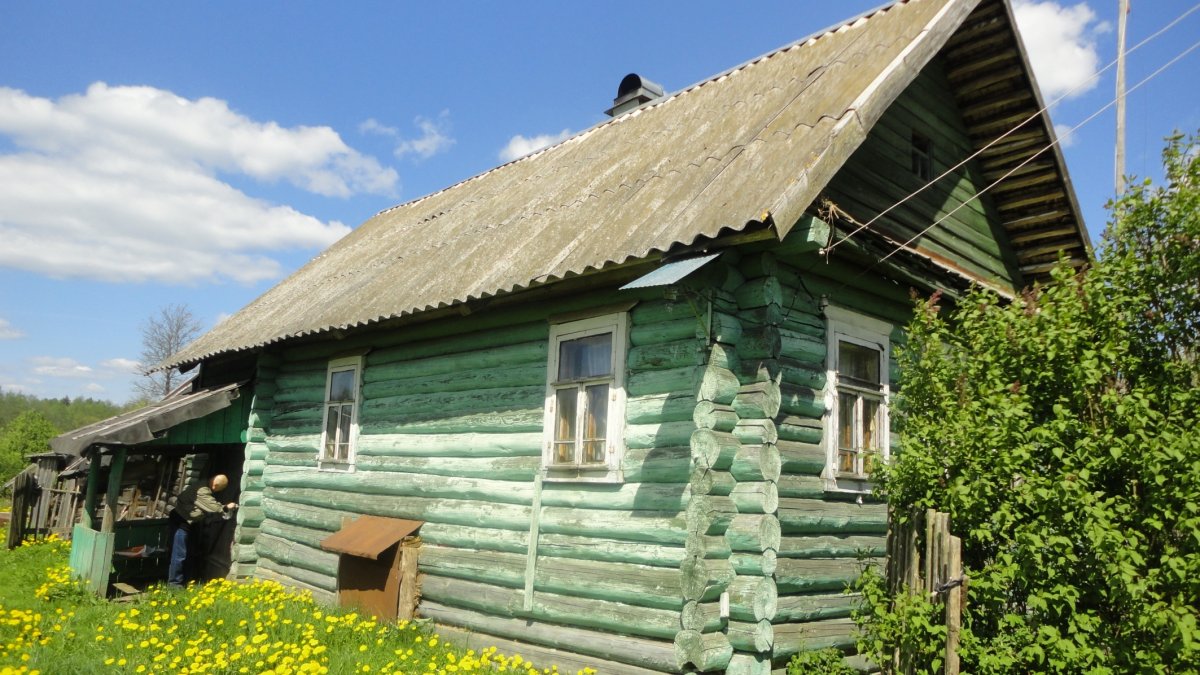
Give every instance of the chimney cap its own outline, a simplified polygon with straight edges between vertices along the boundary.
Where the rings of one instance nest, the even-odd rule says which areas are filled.
[[[630,73],[623,78],[618,87],[617,96],[614,100],[612,107],[605,113],[614,117],[663,96],[664,92],[662,86],[635,73]]]

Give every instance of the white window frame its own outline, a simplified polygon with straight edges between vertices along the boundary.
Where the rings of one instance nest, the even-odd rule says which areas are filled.
[[[551,481],[598,482],[622,482],[621,462],[624,452],[626,354],[628,341],[628,313],[622,312],[571,321],[550,324],[546,388],[544,408],[544,432],[542,466],[543,479]],[[590,465],[577,463],[570,465],[554,464],[552,460],[555,428],[557,391],[565,385],[557,382],[560,346],[565,341],[612,332],[612,376],[578,383],[581,388],[586,384],[609,382],[608,418],[606,428],[606,462]],[[579,416],[583,415],[584,406],[578,406]],[[582,424],[577,423],[576,428],[582,432]],[[580,458],[582,449],[577,446]]]
[[[318,448],[318,468],[323,470],[344,471],[354,471],[356,459],[357,441],[359,434],[359,416],[362,400],[361,388],[362,384],[363,356],[353,356],[329,360],[323,395],[323,409],[320,444]],[[329,411],[334,404],[344,405],[344,402],[335,402],[328,400],[333,374],[352,370],[354,374],[354,382],[353,386],[354,398],[351,404],[351,419],[349,445],[346,461],[333,460],[326,456],[326,447]]]
[[[890,456],[890,336],[893,326],[887,322],[846,309],[830,305],[825,308],[827,339],[824,436],[827,454],[826,466],[823,476],[826,490],[838,492],[865,493],[871,491],[871,484],[864,474],[843,475],[839,470],[839,407],[838,402],[839,342],[848,342],[877,350],[880,355],[881,402],[879,423],[882,434],[880,446],[880,461],[888,461]]]

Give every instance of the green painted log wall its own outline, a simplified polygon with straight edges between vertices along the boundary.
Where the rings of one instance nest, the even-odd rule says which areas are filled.
[[[235,444],[246,441],[247,424],[252,398],[248,387],[242,389],[242,394],[227,407],[199,418],[183,422],[170,428],[162,436],[140,445],[147,447],[166,445]]]
[[[562,648],[556,625],[598,657],[649,670],[748,673],[779,667],[799,649],[850,645],[852,598],[837,592],[857,573],[859,558],[880,558],[887,517],[882,503],[829,492],[825,480],[826,323],[821,308],[826,301],[893,323],[893,348],[912,310],[907,287],[834,257],[817,256],[818,236],[800,227],[781,243],[749,243],[686,279],[689,301],[666,302],[659,288],[628,294],[601,290],[565,300],[443,320],[394,331],[353,331],[343,338],[272,351],[260,365],[259,392],[252,407],[245,486],[259,505],[243,511],[239,537],[248,570],[333,597],[330,559],[319,555],[319,542],[349,517],[365,513],[422,520],[429,554],[420,563],[424,593],[437,619],[462,629]],[[545,484],[539,496],[533,486],[540,466],[548,316],[632,299],[626,389],[624,484],[617,485]],[[935,60],[891,108],[827,188],[825,195],[862,222],[921,185],[908,166],[913,131],[933,139],[935,176],[971,151],[939,63]],[[923,238],[922,247],[1001,286],[1020,284],[1012,252],[1000,236],[993,206],[986,198],[965,208]],[[356,471],[340,474],[316,469],[327,359],[366,353]],[[903,241],[964,202],[984,184],[976,167],[972,163],[879,222],[880,229]],[[527,609],[525,591],[531,520],[539,523],[531,609]],[[640,647],[625,654],[611,648],[624,635]],[[719,617],[719,597],[729,597],[730,618]],[[524,620],[539,628],[525,637],[514,632]]]
[[[726,489],[737,511],[724,533],[725,548],[696,545],[706,557],[727,556],[735,575],[726,588],[730,595],[730,619],[714,627],[703,623],[702,604],[684,614],[691,622],[676,639],[676,652],[690,654],[697,669],[752,672],[771,662],[779,668],[796,649],[795,638],[810,629],[832,644],[849,644],[847,618],[854,599],[839,592],[861,572],[860,557],[878,557],[882,552],[886,513],[883,505],[868,499],[859,505],[852,496],[830,492],[822,475],[827,465],[824,432],[826,369],[826,323],[821,308],[826,301],[901,326],[910,312],[906,293],[835,260],[828,262],[800,246],[780,257],[762,247],[756,252],[745,252],[737,262],[722,258],[723,264],[736,264],[744,281],[733,293],[741,333],[733,343],[713,346],[710,365],[734,363],[740,390],[728,410],[717,405],[697,406],[695,420],[707,426],[724,425],[738,444],[728,469],[732,485],[693,475],[693,488]],[[894,343],[902,339],[898,329],[892,336]]]
[[[258,490],[259,512],[243,521],[238,540],[247,551],[241,568],[333,598],[336,592],[336,556],[320,551],[320,541],[340,528],[344,519],[363,513],[423,520],[421,567],[423,595],[438,608],[438,618],[465,630],[494,631],[503,619],[544,621],[591,637],[586,643],[607,644],[620,635],[643,641],[645,650],[606,655],[606,659],[663,670],[663,654],[671,655],[685,599],[681,589],[691,488],[693,419],[698,396],[730,402],[738,385],[735,375],[707,372],[703,325],[688,303],[662,301],[661,290],[651,290],[630,312],[630,344],[627,353],[626,451],[621,466],[625,480],[619,484],[545,482],[539,497],[534,480],[540,468],[549,316],[638,297],[610,292],[508,313],[508,322],[483,313],[411,331],[375,332],[373,341],[359,337],[276,351],[260,360],[259,382],[269,384],[254,401],[248,456],[262,463],[261,477],[250,472],[243,478],[248,490]],[[365,349],[356,461],[353,472],[319,470],[317,462],[327,360]],[[522,609],[530,530],[536,503],[539,531],[532,611]],[[529,642],[554,647],[552,631],[534,631]],[[775,497],[767,490],[765,496],[746,492],[747,502]]]

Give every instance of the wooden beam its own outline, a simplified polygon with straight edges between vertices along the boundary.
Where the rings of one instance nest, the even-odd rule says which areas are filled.
[[[1064,208],[1054,208],[1039,214],[1003,219],[1005,228],[1010,232],[1019,231],[1023,232],[1032,227],[1069,218],[1072,215],[1070,211]]]
[[[1003,194],[1019,190],[1056,183],[1059,179],[1057,172],[1053,171],[1042,172],[1044,173],[1027,174],[1018,178],[1015,174],[1004,179],[992,189],[992,195]]]
[[[995,200],[998,209],[1003,213],[1030,206],[1058,200],[1066,198],[1066,194],[1064,189],[1060,188],[1054,190],[1035,193],[1020,199],[1010,200]]]
[[[105,509],[100,530],[101,532],[112,533],[117,519],[117,509],[121,483],[127,450],[124,446],[119,446],[113,454],[109,470]],[[99,455],[93,461],[99,463]]]
[[[529,613],[533,608],[534,592],[537,557],[543,476],[539,471],[534,478],[534,498],[531,510],[530,529],[529,529],[525,575],[523,610]]]
[[[90,529],[96,529],[97,488],[100,479],[101,465],[100,453],[98,449],[90,460],[85,492],[84,503],[83,524]]]
[[[1068,227],[1058,228],[1033,230],[1021,232],[1010,236],[1010,242],[1015,246],[1022,246],[1029,243],[1046,239],[1060,237],[1068,237],[1073,236],[1076,232],[1075,228]]]
[[[969,96],[975,91],[983,91],[994,85],[1007,83],[1025,74],[1025,68],[1019,65],[1000,68],[970,79],[970,84],[961,84],[957,93],[961,96]]]

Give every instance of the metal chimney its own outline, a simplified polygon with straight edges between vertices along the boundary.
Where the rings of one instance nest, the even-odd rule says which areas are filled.
[[[630,73],[623,78],[619,85],[617,95],[613,102],[613,106],[605,112],[609,115],[615,117],[638,107],[643,104],[663,96],[664,92],[662,86],[640,76],[635,73]]]

